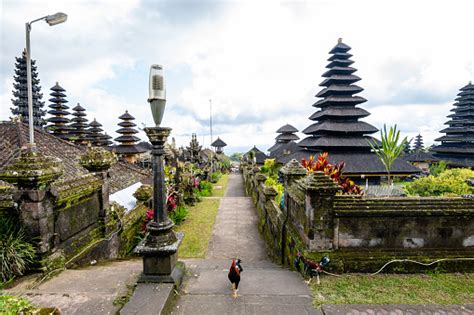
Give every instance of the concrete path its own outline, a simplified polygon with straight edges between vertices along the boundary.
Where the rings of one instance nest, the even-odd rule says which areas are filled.
[[[21,295],[25,297],[38,307],[56,307],[60,309],[62,314],[68,315],[85,314],[89,315],[98,314],[115,314],[122,306],[118,303],[121,297],[127,296],[134,286],[142,269],[142,259],[133,259],[125,261],[116,261],[100,265],[71,270],[65,270],[57,276],[50,279],[37,287],[30,289],[33,279],[24,281],[10,290],[7,290],[7,294],[17,295]]]
[[[321,314],[310,305],[312,300],[310,291],[298,273],[290,271],[272,263],[267,257],[265,245],[257,230],[257,217],[251,198],[245,196],[243,181],[240,174],[230,174],[226,194],[221,200],[212,238],[210,242],[208,252],[205,260],[185,260],[186,264],[191,276],[185,284],[177,304],[172,310],[172,314]],[[240,258],[244,269],[239,287],[239,296],[236,300],[231,297],[231,287],[227,275],[231,260],[236,257]]]

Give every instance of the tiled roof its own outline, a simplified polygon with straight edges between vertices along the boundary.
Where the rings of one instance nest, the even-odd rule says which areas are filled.
[[[67,181],[75,179],[89,173],[78,162],[81,155],[88,149],[83,146],[79,146],[67,141],[62,140],[42,130],[35,129],[35,142],[39,151],[48,156],[52,156],[60,159],[63,163],[64,173],[58,180]],[[26,148],[28,141],[28,127],[26,124],[9,122],[0,122],[0,133],[2,136],[0,139],[0,170],[11,164],[15,158],[19,156],[22,149]],[[133,184],[138,181],[145,182],[150,182],[150,172],[142,169],[132,164],[124,162],[118,162],[111,168],[109,173],[110,177],[109,181],[111,193],[125,188]]]

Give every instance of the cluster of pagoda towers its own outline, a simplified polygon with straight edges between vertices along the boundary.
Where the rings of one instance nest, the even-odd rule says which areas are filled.
[[[359,95],[364,89],[356,84],[362,79],[355,74],[357,70],[353,66],[352,55],[348,52],[352,49],[340,39],[335,47],[330,50],[327,69],[322,75],[323,81],[319,84],[323,88],[315,96],[320,99],[313,104],[318,110],[309,117],[311,124],[302,131],[307,136],[298,143],[297,128],[287,124],[277,130],[278,135],[274,145],[268,149],[271,157],[284,164],[293,158],[299,160],[323,152],[328,152],[331,162],[346,161],[345,173],[366,178],[366,176],[380,176],[386,173],[383,166],[374,153],[370,144],[380,145],[380,141],[371,136],[379,129],[361,120],[371,114],[359,106],[367,101]],[[442,144],[432,148],[430,153],[425,151],[422,135],[415,136],[412,149],[408,143],[404,149],[405,157],[414,158],[418,161],[420,157],[430,162],[444,160],[453,166],[474,167],[474,86],[471,82],[460,90],[447,124],[449,126],[440,132],[447,134],[435,140]],[[395,175],[411,175],[419,171],[401,159],[397,159],[392,168],[391,173]]]

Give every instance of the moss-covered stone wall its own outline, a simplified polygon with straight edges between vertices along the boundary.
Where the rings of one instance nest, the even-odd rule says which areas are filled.
[[[331,257],[331,270],[340,272],[347,271],[373,272],[392,259],[412,259],[422,262],[429,262],[440,259],[457,257],[461,260],[442,261],[429,268],[449,271],[458,270],[474,270],[474,262],[462,259],[466,257],[474,257],[474,198],[383,198],[339,195],[327,182],[320,183],[318,177],[287,182],[285,193],[285,208],[281,209],[265,195],[265,186],[259,178],[258,170],[252,164],[242,164],[242,170],[247,193],[255,202],[259,219],[259,228],[266,242],[274,260],[292,267],[296,253],[300,252],[317,261],[327,254]],[[419,264],[411,265],[396,263],[387,267],[387,271],[402,272],[412,272],[428,268]]]

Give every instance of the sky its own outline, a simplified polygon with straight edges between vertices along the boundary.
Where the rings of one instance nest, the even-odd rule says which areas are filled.
[[[81,0],[0,0],[0,120],[9,120],[12,95],[15,57],[20,56],[25,44],[25,22],[60,11],[68,15],[67,22],[51,27],[41,21],[32,24],[31,40],[32,58],[36,60],[43,93],[47,106],[51,87],[57,82],[66,90],[68,104],[72,107],[79,103],[87,110],[89,121],[96,117],[110,136],[117,137],[118,117],[127,110],[135,117],[139,128],[154,125],[148,102],[148,77],[150,64],[160,64],[164,66],[167,92],[167,103],[162,125],[173,128],[172,135],[179,146],[188,144],[195,132],[201,145],[210,146],[210,100],[212,100],[213,140],[218,136],[227,143],[225,153],[244,152],[255,146],[263,150],[273,145],[277,129],[288,122],[301,131],[312,123],[308,117],[318,109],[310,106],[315,102],[330,51],[340,37],[351,48],[356,74],[363,79],[356,84],[365,89],[359,95],[369,100],[360,106],[372,114],[363,120],[379,128],[396,124],[409,139],[420,133],[428,146],[440,135],[459,89],[474,79],[474,48],[472,16],[474,1],[423,1],[382,1],[378,0],[338,1],[219,1]],[[146,135],[141,131],[138,136],[145,141]]]

